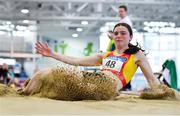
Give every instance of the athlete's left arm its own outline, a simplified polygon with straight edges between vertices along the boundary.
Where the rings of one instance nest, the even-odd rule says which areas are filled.
[[[151,87],[155,86],[153,85],[158,85],[159,83],[158,79],[156,78],[155,77],[153,73],[152,69],[146,57],[142,51],[139,51],[139,52],[135,54],[136,60],[136,64],[139,66],[147,80]]]

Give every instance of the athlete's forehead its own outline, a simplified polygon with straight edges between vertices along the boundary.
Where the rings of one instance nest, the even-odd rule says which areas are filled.
[[[121,31],[128,32],[128,29],[124,26],[118,26],[113,30],[115,31],[119,31],[117,32]]]

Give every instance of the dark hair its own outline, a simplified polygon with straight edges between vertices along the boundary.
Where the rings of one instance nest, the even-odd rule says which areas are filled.
[[[146,50],[141,49],[141,47],[138,42],[136,43],[138,44],[134,45],[130,43],[128,45],[129,48],[128,49],[124,51],[124,53],[129,54],[135,54],[140,50],[144,52]],[[133,36],[133,32],[131,27],[126,23],[119,23],[115,25],[113,31],[114,33],[115,28],[119,26],[123,26],[127,28],[130,34],[130,36]]]
[[[126,23],[119,23],[115,25],[113,31],[114,33],[115,28],[119,26],[123,26],[127,28],[130,34],[130,36],[133,36],[133,32],[131,27]]]
[[[122,8],[127,12],[128,9],[127,8],[125,5],[122,5],[118,7],[121,8]]]

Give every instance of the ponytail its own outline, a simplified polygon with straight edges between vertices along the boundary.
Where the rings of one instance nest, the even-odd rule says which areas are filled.
[[[129,48],[127,50],[126,49],[124,53],[127,54],[136,54],[140,49],[143,53],[144,52],[146,51],[140,48],[142,47],[137,43],[136,45],[134,45],[130,43],[128,45]]]

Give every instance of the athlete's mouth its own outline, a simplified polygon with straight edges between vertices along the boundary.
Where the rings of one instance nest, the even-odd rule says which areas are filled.
[[[123,41],[123,39],[114,39],[117,41]]]

